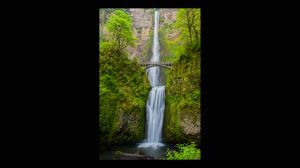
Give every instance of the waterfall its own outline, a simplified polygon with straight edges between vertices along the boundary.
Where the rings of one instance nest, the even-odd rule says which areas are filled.
[[[147,69],[147,73],[151,86],[151,90],[148,97],[146,109],[147,111],[147,133],[146,142],[139,145],[139,147],[151,147],[155,149],[161,146],[165,146],[161,143],[160,144],[162,131],[163,121],[163,117],[165,106],[165,86],[163,86],[161,80],[162,78],[160,72],[160,68],[159,66],[155,66]],[[159,25],[159,15],[158,11],[155,11],[154,20],[154,36],[153,40],[152,53],[151,62],[158,62],[160,61],[159,44],[158,29]]]

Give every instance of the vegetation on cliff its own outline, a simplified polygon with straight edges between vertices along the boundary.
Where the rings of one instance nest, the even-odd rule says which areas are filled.
[[[161,159],[164,160],[200,160],[201,158],[201,150],[197,148],[196,149],[196,144],[193,142],[189,144],[178,144],[175,146],[175,150],[172,150],[168,149],[167,152],[166,156]]]
[[[132,143],[140,141],[144,138],[144,132],[145,104],[150,87],[148,80],[144,73],[146,73],[139,66],[136,60],[129,60],[127,53],[124,49],[130,45],[134,45],[134,41],[135,39],[132,34],[132,21],[128,14],[121,10],[114,10],[111,14],[105,25],[109,35],[106,36],[100,32],[100,47],[99,45],[100,53],[100,86],[99,94],[100,98],[100,115],[99,119],[100,133],[100,144],[111,145]]]
[[[180,30],[180,35],[176,40],[172,41],[165,40],[163,43],[165,48],[164,49],[174,53],[168,59],[175,62],[172,68],[167,74],[166,93],[166,103],[164,129],[164,137],[167,142],[180,143],[191,142],[193,141],[199,143],[200,135],[200,93],[201,95],[200,86],[200,50],[201,52],[200,43],[200,9],[180,9],[177,13],[176,23],[172,26]],[[179,51],[173,46],[182,46]],[[162,32],[166,31],[172,27],[166,29]]]

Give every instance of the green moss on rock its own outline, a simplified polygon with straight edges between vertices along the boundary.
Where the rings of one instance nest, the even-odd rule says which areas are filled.
[[[166,86],[166,104],[164,126],[164,137],[165,141],[175,143],[196,142],[200,142],[200,76],[200,57],[199,53],[192,52],[185,55],[181,55],[178,61],[174,63],[173,67],[168,74]]]
[[[124,55],[118,58],[115,54],[110,63],[105,65],[110,71],[100,71],[101,74],[100,79],[100,114],[99,118],[100,132],[100,144],[109,145],[114,145],[135,143],[141,141],[144,137],[144,121],[146,110],[145,105],[150,87],[147,77],[143,69],[138,65],[136,61],[131,61]]]

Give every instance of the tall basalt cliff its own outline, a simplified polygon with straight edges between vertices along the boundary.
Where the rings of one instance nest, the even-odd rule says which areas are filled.
[[[135,57],[137,57],[139,61],[145,61],[149,59],[151,54],[153,30],[154,21],[153,23],[154,11],[156,9],[147,9],[131,8],[133,9],[129,9],[130,14],[132,17],[133,23],[133,27],[134,35],[137,39],[136,46],[134,47],[128,47],[129,54],[129,58],[132,59]],[[177,9],[159,9],[160,13],[160,22],[159,26],[160,28],[166,24],[171,24],[175,22],[176,20],[176,15]]]
[[[132,17],[133,31],[136,38],[136,45],[132,47],[132,46],[127,47],[129,59],[137,58],[140,62],[148,60],[151,56],[152,52],[151,47],[152,49],[152,44],[153,28],[154,24],[153,20],[154,14],[155,9],[151,8],[145,8],[147,9],[139,8],[130,8],[125,11]],[[167,8],[166,9],[162,8],[163,9],[158,9],[160,12],[160,23],[159,27],[161,28],[165,25],[174,23],[176,20],[176,15],[177,9]],[[109,18],[110,14],[117,9],[113,8],[103,9],[100,12],[100,31],[103,36],[107,36],[108,34],[106,29],[104,25]],[[167,36],[171,38],[174,37],[174,33],[170,32]]]

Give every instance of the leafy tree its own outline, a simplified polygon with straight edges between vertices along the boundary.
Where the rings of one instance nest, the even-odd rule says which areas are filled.
[[[100,60],[99,58],[100,64],[100,72],[104,72],[109,73],[109,72],[112,68],[112,62],[113,64],[116,60],[111,58],[115,57],[114,56],[116,52],[116,47],[112,44],[114,43],[108,42],[100,42]]]
[[[176,24],[174,25],[180,29],[182,34],[186,36],[188,36],[189,40],[190,43],[194,43],[199,44],[200,42],[200,16],[201,18],[200,12],[201,12],[199,8],[183,8],[178,10],[177,15]]]
[[[116,51],[119,55],[121,51],[122,50],[128,46],[133,46],[135,45],[134,40],[135,42],[135,37],[133,37],[132,25],[132,21],[130,16],[125,12],[122,10],[115,10],[111,15],[106,25],[107,27],[107,29],[110,34],[111,40],[114,42],[117,47]]]

